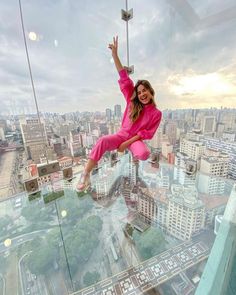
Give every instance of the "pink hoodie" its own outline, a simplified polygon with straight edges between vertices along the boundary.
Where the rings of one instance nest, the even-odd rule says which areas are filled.
[[[156,108],[155,105],[151,104],[145,105],[143,109],[140,114],[139,118],[133,123],[129,120],[129,110],[131,102],[131,97],[134,91],[134,86],[133,82],[129,77],[125,69],[122,69],[119,73],[120,78],[118,81],[122,92],[125,98],[127,103],[125,111],[123,116],[121,128],[119,132],[124,133],[130,138],[136,135],[140,135],[142,141],[143,140],[151,139],[154,135],[160,123],[162,116],[161,111]]]

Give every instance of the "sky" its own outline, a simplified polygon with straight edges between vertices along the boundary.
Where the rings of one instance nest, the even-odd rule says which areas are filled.
[[[134,17],[129,23],[129,47],[130,65],[134,65],[135,71],[131,76],[132,80],[145,79],[150,81],[156,93],[155,99],[159,109],[227,107],[236,108],[236,7],[235,0],[144,0],[128,0],[128,9],[133,8]],[[36,95],[40,111],[61,113],[77,111],[103,111],[107,108],[113,109],[115,104],[121,104],[124,110],[125,103],[117,83],[118,77],[108,45],[117,34],[119,38],[119,55],[123,65],[127,65],[126,38],[126,24],[121,18],[121,9],[125,9],[125,0],[112,1],[108,0],[21,0],[26,37]],[[35,105],[26,56],[21,25],[18,0],[0,0],[0,114],[6,115],[20,113],[35,112]]]

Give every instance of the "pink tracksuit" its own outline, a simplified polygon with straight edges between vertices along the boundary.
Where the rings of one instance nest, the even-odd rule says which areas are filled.
[[[142,139],[136,141],[131,144],[128,148],[132,153],[134,157],[140,160],[146,160],[149,156],[150,152],[146,145],[141,141],[144,140],[151,139],[155,133],[160,123],[162,115],[161,111],[156,108],[153,104],[144,105],[144,107],[140,114],[139,118],[133,123],[129,118],[129,109],[131,101],[131,97],[134,91],[134,86],[133,82],[129,77],[125,69],[122,69],[119,73],[120,78],[118,82],[119,82],[120,88],[127,102],[125,111],[123,116],[121,128],[116,134],[103,136],[97,142],[90,153],[89,158],[98,162],[106,151],[111,151],[117,149],[122,143],[135,136],[135,135],[139,135]]]

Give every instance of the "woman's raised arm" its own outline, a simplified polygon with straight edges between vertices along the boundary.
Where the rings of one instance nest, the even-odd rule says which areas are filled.
[[[123,67],[120,61],[118,54],[118,36],[114,37],[113,38],[113,43],[108,45],[108,48],[110,48],[112,52],[112,56],[117,70],[119,74],[119,72],[123,69]]]

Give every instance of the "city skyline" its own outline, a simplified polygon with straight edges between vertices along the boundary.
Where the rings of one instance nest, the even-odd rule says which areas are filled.
[[[134,18],[129,22],[130,58],[130,64],[135,66],[135,71],[131,78],[135,81],[140,78],[149,79],[156,92],[157,105],[161,110],[173,108],[177,109],[194,108],[227,107],[236,108],[235,67],[236,63],[235,18],[227,16],[227,9],[235,10],[235,5],[233,0],[222,2],[217,0],[212,7],[211,1],[200,3],[193,1],[183,1],[183,4],[174,4],[170,1],[157,3],[153,0],[149,0],[148,5],[144,6],[142,1],[128,1],[129,7],[134,9]],[[117,83],[118,75],[111,59],[111,53],[107,47],[114,35],[119,35],[119,53],[124,66],[126,63],[126,41],[125,24],[120,17],[120,10],[125,8],[125,2],[115,2],[101,1],[97,3],[90,1],[75,3],[60,1],[55,4],[48,2],[43,5],[39,2],[35,3],[26,3],[22,2],[24,19],[27,41],[38,103],[41,112],[51,112],[66,113],[74,111],[102,111],[119,103],[124,110],[125,103]],[[35,109],[23,43],[18,6],[12,1],[4,1],[0,6],[2,25],[0,33],[2,44],[0,51],[2,57],[0,62],[1,68],[0,75],[2,83],[0,90],[0,96],[2,103],[0,114],[9,115],[14,109]],[[195,23],[191,19],[190,11],[194,15]],[[215,23],[210,22],[214,15]],[[9,13],[12,17],[9,24]],[[188,4],[190,9],[187,13]]]
[[[102,115],[106,115],[106,110],[111,110],[112,114],[113,117],[115,112],[114,109],[115,105],[111,106],[107,106],[104,110],[96,110],[90,111],[92,110],[76,111],[61,112],[47,111],[43,112],[39,110],[39,114],[41,115],[54,114],[62,116],[70,114],[74,114],[78,113],[83,114],[89,113],[94,114],[98,113]],[[178,112],[199,111],[227,111],[236,111],[236,108],[225,107],[221,106],[222,107],[196,108],[189,108],[169,109],[163,109],[162,111],[163,113],[168,112]],[[27,113],[22,110],[19,113],[15,112],[10,112],[6,114],[0,114],[0,118],[10,119],[13,115],[14,117],[23,116],[21,115],[26,116],[33,117],[37,116],[36,110],[32,110],[32,112],[27,112]],[[122,107],[121,111],[123,112],[124,110]]]

